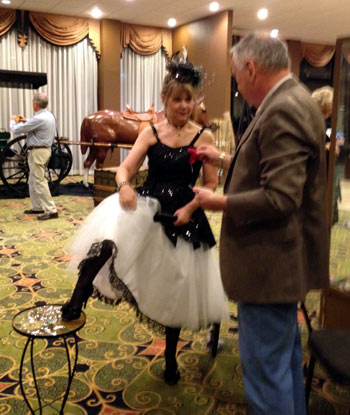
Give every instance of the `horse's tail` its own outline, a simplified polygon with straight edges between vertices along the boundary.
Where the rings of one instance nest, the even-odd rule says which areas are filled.
[[[82,142],[86,142],[87,141],[92,143],[92,140],[90,136],[89,138],[89,128],[91,121],[89,118],[85,117],[81,125],[80,134],[80,139]],[[89,146],[85,144],[81,144],[81,153],[84,154],[85,154]]]

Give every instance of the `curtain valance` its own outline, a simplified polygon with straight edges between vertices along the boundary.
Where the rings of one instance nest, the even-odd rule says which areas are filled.
[[[328,64],[332,58],[335,52],[335,46],[307,43],[302,43],[302,54],[306,61],[311,65],[317,67],[322,67]]]
[[[99,22],[91,19],[86,19],[77,17],[65,16],[44,13],[30,12],[29,17],[30,21],[38,34],[50,43],[60,46],[67,46],[75,44],[79,42],[88,35],[88,37],[98,56],[100,56],[100,35]]]
[[[11,9],[0,8],[0,37],[6,34],[11,28],[16,21],[16,11]]]
[[[128,46],[136,53],[142,55],[150,55],[156,53],[162,46],[169,58],[172,53],[172,35],[169,29],[151,27],[139,25],[126,24],[122,24],[121,33],[121,46],[122,50]]]
[[[0,37],[6,34],[16,22],[17,28],[18,45],[22,47],[26,46],[28,38],[28,23],[30,21],[37,32],[42,38],[55,45],[62,46],[68,46],[76,44],[86,37],[88,37],[98,57],[100,56],[100,21],[93,19],[87,19],[75,17],[24,11],[10,9],[0,8]]]

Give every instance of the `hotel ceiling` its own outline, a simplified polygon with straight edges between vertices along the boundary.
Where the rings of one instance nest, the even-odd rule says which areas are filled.
[[[233,33],[243,34],[250,31],[259,30],[269,31],[278,28],[281,38],[301,40],[307,42],[334,44],[338,37],[350,36],[350,0],[219,0],[220,10],[233,9]],[[113,19],[125,22],[154,26],[167,27],[167,22],[170,17],[174,17],[177,21],[177,26],[208,16],[210,13],[208,8],[210,1],[199,0],[80,0],[12,0],[10,6],[6,6],[0,3],[0,7],[7,7],[32,11],[38,11],[50,13],[88,17],[93,7],[98,6],[103,14],[102,18]],[[259,21],[256,16],[257,10],[262,7],[269,9],[269,17],[263,21]]]

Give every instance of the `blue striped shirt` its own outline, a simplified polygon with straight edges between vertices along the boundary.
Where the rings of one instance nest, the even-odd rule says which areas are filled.
[[[56,129],[56,123],[54,115],[46,109],[42,109],[37,111],[33,117],[28,119],[24,122],[17,123],[10,119],[10,128],[13,133],[17,135],[23,134],[27,134],[26,142],[28,147],[32,147],[41,146],[51,147],[53,143],[55,137]]]

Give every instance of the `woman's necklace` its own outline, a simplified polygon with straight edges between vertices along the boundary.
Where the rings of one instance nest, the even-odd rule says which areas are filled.
[[[176,135],[179,137],[181,135],[181,131],[184,127],[185,126],[180,127],[182,126],[179,126],[174,128],[178,129],[177,130]]]
[[[176,133],[176,134],[178,138],[181,134],[182,130],[186,127],[188,122],[187,121],[184,125],[180,126],[177,126],[173,124],[169,119],[168,122],[171,126],[172,126],[177,130]]]

